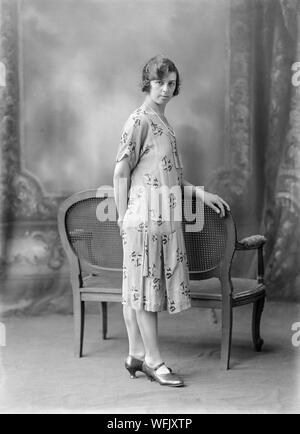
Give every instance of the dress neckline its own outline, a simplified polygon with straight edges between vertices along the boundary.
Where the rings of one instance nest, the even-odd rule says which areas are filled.
[[[170,125],[165,123],[161,118],[157,112],[153,109],[152,108],[152,107],[146,105],[144,106],[147,110],[148,108],[152,113],[156,115],[163,125],[168,129],[171,134],[175,137],[175,133],[173,129]]]

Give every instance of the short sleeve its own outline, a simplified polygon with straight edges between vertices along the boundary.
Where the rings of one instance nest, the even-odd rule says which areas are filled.
[[[140,155],[147,133],[148,123],[144,116],[140,114],[132,114],[129,118],[125,124],[123,130],[118,151],[116,158],[116,162],[120,161],[127,155],[129,158],[129,164],[131,171],[135,168],[139,160]]]

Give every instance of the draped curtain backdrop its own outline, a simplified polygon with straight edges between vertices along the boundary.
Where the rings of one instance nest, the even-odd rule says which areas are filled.
[[[241,235],[246,235],[250,228],[266,235],[268,242],[265,249],[266,278],[269,298],[278,299],[300,300],[300,123],[300,87],[292,83],[293,74],[292,65],[300,60],[300,0],[232,0],[231,5],[231,57],[228,135],[230,154],[228,168],[219,170],[210,185],[231,203],[234,214],[245,229]],[[235,273],[247,271],[249,275],[255,274],[256,260],[253,254],[250,269],[248,259],[241,263]]]
[[[261,116],[262,144],[264,151],[264,169],[265,189],[263,215],[263,223],[266,229],[266,234],[270,241],[267,246],[266,255],[267,264],[266,273],[266,278],[274,295],[294,299],[300,299],[300,174],[300,86],[295,86],[291,79],[293,73],[291,68],[294,63],[300,61],[300,0],[281,0],[273,7],[274,2],[269,0],[262,5],[263,30],[261,37],[262,43],[262,53],[257,52],[259,57],[265,59],[262,72],[265,92],[263,94],[265,111],[257,111],[257,116]]]

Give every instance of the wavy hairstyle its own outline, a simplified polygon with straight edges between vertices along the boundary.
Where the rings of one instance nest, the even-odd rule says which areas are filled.
[[[178,70],[174,63],[169,59],[161,55],[157,55],[149,60],[145,65],[143,69],[142,76],[142,81],[141,86],[142,92],[146,92],[149,93],[150,89],[150,81],[164,78],[167,75],[172,72],[176,72],[176,86],[173,95],[174,96],[178,95],[180,87],[181,82]]]

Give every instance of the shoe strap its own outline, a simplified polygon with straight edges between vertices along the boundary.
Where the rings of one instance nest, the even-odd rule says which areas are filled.
[[[163,362],[159,364],[154,368],[152,369],[155,371],[156,371],[162,366],[166,364]]]

